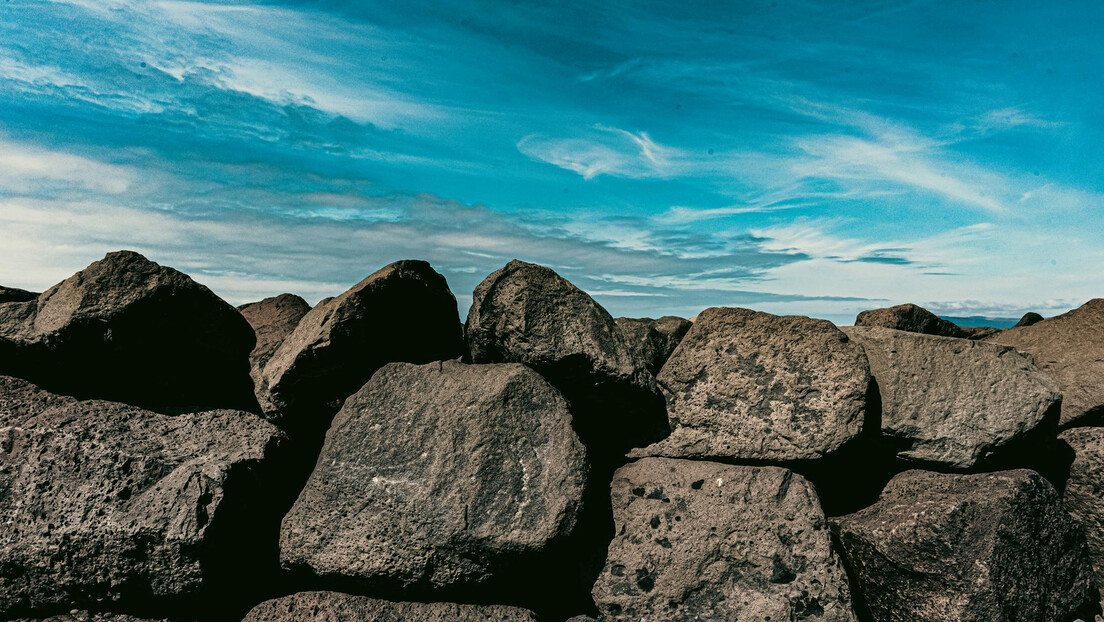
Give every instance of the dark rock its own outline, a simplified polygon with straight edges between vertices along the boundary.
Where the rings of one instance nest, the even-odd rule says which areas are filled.
[[[262,370],[258,396],[266,414],[281,421],[324,427],[345,398],[359,390],[382,364],[397,361],[420,363],[461,357],[463,342],[456,302],[444,278],[423,261],[404,260],[390,264],[369,276],[340,296],[320,302],[302,318],[292,333],[285,338]]]
[[[575,525],[587,474],[586,452],[571,427],[571,416],[561,395],[534,371],[521,365],[466,365],[452,360],[420,366],[402,363],[386,365],[357,393],[348,399],[334,420],[313,474],[281,526],[281,557],[285,565],[326,577],[418,590],[485,583],[513,570],[517,562],[530,564],[570,534]]]
[[[578,615],[580,616],[575,616],[567,620],[566,622],[598,622],[596,619],[589,616],[583,615]]]
[[[881,432],[900,458],[961,469],[971,468],[1044,426],[1051,439],[1056,434],[1061,395],[1053,381],[1036,367],[1032,359],[1007,346],[872,327],[847,327],[844,331],[865,349],[881,398]]]
[[[0,286],[0,304],[11,302],[20,302],[33,301],[41,294],[16,288],[12,288]]]
[[[284,433],[252,413],[224,410],[169,416],[114,402],[84,401],[48,393],[22,380],[0,376],[0,521],[0,616],[119,602],[144,603],[160,600],[176,604],[166,610],[186,609],[188,601],[213,593],[207,584],[213,573],[225,572],[235,577],[235,591],[249,583],[254,560],[246,558],[260,523],[229,514],[241,507],[231,491],[261,488],[260,472],[283,441]]]
[[[1033,312],[1028,312],[1011,328],[1019,328],[1033,325],[1045,319],[1044,317],[1037,313]]]
[[[887,328],[909,332],[959,338],[971,338],[975,331],[960,327],[952,322],[940,318],[926,309],[914,304],[901,304],[893,307],[864,311],[857,316],[855,326],[862,326]]]
[[[870,374],[864,351],[830,322],[799,316],[779,316],[736,308],[711,308],[702,312],[657,379],[665,394],[673,431],[667,439],[632,454],[637,456],[716,457],[732,459],[786,461],[816,459],[836,451],[857,436],[862,430]]]
[[[9,621],[12,622],[170,622],[170,619],[161,619],[155,620],[147,618],[140,618],[128,615],[105,613],[99,613],[75,610],[66,614],[58,615],[45,618],[20,618]]]
[[[237,310],[179,271],[158,265],[131,251],[113,252],[30,301],[0,305],[0,374],[26,378],[49,390],[85,398],[111,399],[166,412],[181,412],[215,408],[257,409],[249,373],[248,355],[255,342],[252,329]]]
[[[466,326],[472,361],[479,363],[518,362],[534,368],[564,394],[570,403],[576,427],[582,439],[592,450],[617,452],[661,438],[669,431],[662,398],[643,360],[630,350],[610,314],[586,294],[548,268],[515,260],[489,276],[475,288]]]
[[[1063,395],[1060,425],[1067,426],[1092,422],[1104,414],[1104,299],[1097,298],[1078,308],[1061,315],[1043,320],[1030,326],[1010,329],[989,337],[988,341],[1015,347],[1019,351],[1033,355],[1038,366],[1055,380]]]
[[[257,342],[250,356],[251,369],[255,380],[259,380],[261,371],[272,355],[287,336],[292,333],[300,321],[310,311],[310,306],[301,297],[291,294],[283,294],[265,299],[260,301],[240,306],[239,310],[254,330]]]
[[[831,521],[854,580],[851,589],[860,594],[874,621],[972,622],[1022,620],[1070,620],[1096,599],[1084,535],[1079,525],[1067,515],[1054,488],[1040,475],[1028,469],[969,475],[906,470],[889,482],[876,505]]]
[[[688,320],[673,316],[664,316],[658,319],[646,318],[617,318],[615,322],[625,338],[626,343],[645,363],[649,371],[655,376],[693,324]]]
[[[617,534],[610,546],[606,565],[592,592],[604,620],[802,620],[855,621],[843,567],[831,548],[829,531],[815,492],[805,479],[784,468],[735,466],[709,462],[647,458],[618,469],[611,486]]]
[[[495,622],[536,622],[537,618],[531,612],[518,608],[494,605],[486,606],[446,603],[426,603],[394,602],[334,592],[301,592],[284,597],[263,602],[250,611],[242,622]]]
[[[1097,587],[1104,586],[1104,485],[1104,428],[1073,428],[1063,433],[1059,438],[1072,448],[1074,455],[1064,493],[1064,505],[1071,515],[1085,528],[1090,558],[1095,572]]]

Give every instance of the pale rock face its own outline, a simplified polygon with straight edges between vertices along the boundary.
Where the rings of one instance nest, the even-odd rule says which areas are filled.
[[[254,330],[258,342],[250,354],[251,374],[258,382],[264,366],[285,338],[293,331],[300,321],[310,310],[310,306],[301,297],[291,294],[283,294],[237,307]]]

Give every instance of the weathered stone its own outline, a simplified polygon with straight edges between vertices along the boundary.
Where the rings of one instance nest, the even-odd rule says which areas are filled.
[[[837,450],[861,433],[870,376],[864,351],[830,322],[799,316],[778,316],[737,308],[711,308],[702,312],[657,379],[667,397],[668,412],[673,429],[669,438],[631,454],[637,456],[700,457],[783,461],[817,459]]]
[[[567,622],[598,622],[596,619],[589,616],[583,615],[578,615],[580,616],[575,616],[567,620]]]
[[[571,428],[571,416],[561,395],[535,372],[519,364],[466,365],[453,360],[419,366],[402,363],[386,365],[357,393],[349,398],[333,422],[314,473],[282,524],[280,557],[286,566],[306,568],[318,575],[432,588],[488,582],[504,563],[534,558],[573,531],[587,476],[586,452]]]
[[[963,469],[974,466],[1035,431],[1045,428],[1051,439],[1056,434],[1061,395],[1053,381],[1036,367],[1030,358],[1007,346],[872,327],[848,327],[843,330],[865,349],[881,398],[881,429],[884,437],[900,458]]]
[[[467,321],[467,337],[472,360],[477,363],[518,362],[534,368],[563,393],[570,403],[579,434],[592,450],[621,452],[629,447],[655,441],[667,434],[668,427],[662,398],[643,360],[630,349],[609,313],[585,293],[548,268],[515,260],[490,275],[476,287]]]
[[[664,316],[658,319],[646,318],[615,318],[616,325],[621,331],[629,348],[644,361],[648,369],[653,375],[657,374],[692,325],[689,320],[673,316]]]
[[[962,328],[952,322],[940,318],[929,311],[917,305],[909,303],[886,308],[864,311],[857,316],[855,325],[859,326],[887,328],[909,332],[959,338],[971,338],[974,331]]]
[[[334,592],[301,592],[261,603],[250,611],[242,622],[486,622],[537,622],[535,615],[524,609],[496,605],[486,606],[446,603],[425,603],[395,602]]]
[[[236,551],[245,550],[255,525],[246,525],[242,534],[231,531],[239,516],[228,516],[225,508],[237,502],[228,496],[228,490],[255,487],[257,473],[285,438],[279,430],[252,413],[224,410],[169,416],[114,402],[84,401],[49,393],[19,379],[0,377],[0,524],[0,616],[45,608],[97,605],[114,601],[134,601],[194,595],[208,578],[208,564],[216,561],[231,571],[237,562],[248,568],[249,560],[233,560]]]
[[[989,337],[988,341],[1016,347],[1018,351],[1034,355],[1037,365],[1054,379],[1063,395],[1060,425],[1068,426],[1087,421],[1094,416],[1104,415],[1104,298],[1090,300],[1084,305],[1067,313],[1040,321],[1030,326],[1010,329]]]
[[[100,613],[74,610],[69,613],[43,618],[19,618],[8,621],[11,622],[170,622],[168,618],[155,620],[147,618],[140,618],[129,615],[106,613]]]
[[[257,343],[250,355],[252,374],[255,380],[259,380],[263,367],[286,337],[293,331],[300,321],[310,311],[310,306],[301,297],[291,294],[282,294],[252,303],[240,306],[239,310],[254,330]]]
[[[16,288],[0,286],[0,304],[11,302],[24,302],[34,300],[41,294]]]
[[[1059,438],[1072,448],[1074,455],[1064,493],[1064,505],[1071,515],[1085,528],[1089,553],[1095,573],[1097,588],[1104,586],[1104,428],[1074,428],[1063,432]]]
[[[129,250],[111,253],[31,301],[0,304],[0,374],[26,378],[49,390],[85,398],[110,399],[167,412],[178,412],[217,408],[257,409],[249,373],[248,355],[255,342],[253,331],[238,311],[206,288],[173,268],[163,267]]]
[[[784,468],[736,466],[708,462],[650,458],[626,465],[615,473],[612,489],[616,536],[610,545],[606,565],[592,592],[603,619],[632,621],[719,620],[798,620],[855,621],[845,575],[840,561],[832,551],[828,526],[815,492],[805,479]]]
[[[1067,515],[1055,490],[1043,477],[1033,471],[1019,470],[969,475],[912,470],[894,477],[873,506],[831,521],[855,581],[851,589],[861,594],[874,621],[967,622],[1025,620],[1069,620],[1096,599],[1084,535],[1079,525]]]
[[[463,350],[462,330],[454,297],[444,278],[423,261],[404,260],[389,264],[338,297],[320,302],[301,319],[293,332],[284,339],[262,370],[257,395],[266,414],[277,419],[324,425],[346,397],[356,392],[385,363],[398,361],[420,363],[461,357]]]
[[[1042,315],[1034,312],[1028,312],[1011,328],[1019,328],[1033,325],[1045,319]]]

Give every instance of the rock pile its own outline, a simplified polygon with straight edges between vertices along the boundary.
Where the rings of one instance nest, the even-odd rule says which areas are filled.
[[[1093,427],[1104,413],[1104,301],[1098,299],[1055,319],[1028,318],[1005,332],[957,327],[912,304],[862,313],[856,327],[732,308],[708,308],[694,320],[613,318],[601,305],[549,268],[513,260],[477,286],[465,327],[445,279],[424,261],[399,261],[374,273],[345,293],[313,306],[289,293],[235,309],[185,275],[129,252],[112,253],[42,294],[0,287],[0,619],[75,622],[208,621],[684,621],[1090,621],[1100,610],[1104,565],[1104,428]],[[869,495],[839,496],[867,485]]]

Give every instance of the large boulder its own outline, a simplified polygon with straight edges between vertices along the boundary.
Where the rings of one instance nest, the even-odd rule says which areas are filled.
[[[212,408],[257,409],[249,376],[248,356],[256,341],[252,329],[239,312],[206,288],[176,270],[156,264],[133,252],[119,251],[106,256],[30,301],[0,304],[0,374],[25,378],[53,391],[85,398],[110,399],[168,412],[191,411]]]
[[[283,421],[324,427],[345,398],[359,390],[375,371],[388,362],[422,363],[460,357],[463,353],[462,331],[455,299],[443,277],[425,261],[403,260],[385,266],[339,296],[321,302],[307,313],[271,356],[261,373],[258,396],[266,414]]]
[[[239,306],[239,310],[254,330],[256,337],[256,344],[250,355],[251,369],[255,379],[259,379],[261,371],[272,355],[287,336],[292,333],[300,321],[310,311],[310,305],[299,296],[287,293],[267,298],[260,301]]]
[[[1069,426],[1087,422],[1104,414],[1104,299],[1098,298],[1090,301],[1078,308],[1061,315],[1043,320],[1029,326],[1010,329],[988,337],[988,341],[1015,347],[1019,351],[1033,355],[1038,366],[1055,380],[1063,395],[1060,425]]]
[[[855,325],[866,327],[880,327],[916,333],[961,338],[971,338],[977,330],[962,328],[952,322],[942,319],[931,312],[917,305],[909,303],[886,308],[864,311],[858,314]]]
[[[703,311],[656,379],[666,395],[672,430],[670,437],[632,454],[637,456],[710,457],[743,460],[793,461],[821,458],[837,450],[860,434],[863,425],[870,374],[864,351],[830,322],[799,316],[779,316],[738,308],[711,308]]]
[[[48,393],[21,379],[0,376],[0,524],[0,618],[41,608],[80,607],[114,602],[145,603],[157,598],[181,604],[206,588],[212,573],[235,576],[235,591],[248,584],[253,561],[238,554],[252,551],[258,524],[251,522],[249,491],[263,488],[261,475],[283,442],[283,433],[253,413],[224,410],[170,416],[114,402],[82,400]],[[267,488],[262,495],[276,494]]]
[[[402,363],[386,365],[356,394],[348,398],[332,423],[315,470],[283,523],[280,542],[281,558],[286,566],[305,569],[319,576],[418,589],[480,584],[517,569],[509,564],[532,562],[570,534],[576,523],[588,472],[586,453],[571,427],[571,415],[560,393],[533,371],[519,364],[471,365],[448,361],[419,366]]]
[[[498,605],[482,606],[468,604],[395,602],[335,592],[317,591],[297,593],[260,603],[249,612],[242,622],[537,622],[533,613],[523,609]]]
[[[865,349],[881,398],[881,429],[884,439],[902,459],[961,469],[971,468],[1019,441],[1046,434],[1052,439],[1056,432],[1061,396],[1054,382],[1037,368],[1031,359],[1008,346],[880,328],[848,327],[844,331]]]
[[[829,530],[814,489],[805,479],[784,468],[723,465],[710,462],[650,458],[631,463],[617,471],[611,484],[616,536],[610,545],[606,565],[592,592],[604,620],[645,621],[688,620],[790,620],[855,621],[843,567],[831,548]]]
[[[873,621],[960,622],[1001,622],[1011,620],[1068,621],[1094,603],[1096,594],[1083,531],[1065,511],[1055,489],[1040,475],[1028,469],[969,475],[911,470],[898,475],[885,488],[877,504],[831,521],[855,581],[851,588],[862,595]]]
[[[1033,325],[1045,319],[1042,315],[1034,312],[1027,312],[1022,317],[1012,328],[1019,328]]]
[[[657,319],[616,317],[615,323],[622,333],[629,348],[644,361],[649,371],[655,376],[692,326],[691,321],[675,316],[664,316]]]
[[[1062,433],[1059,438],[1074,451],[1074,459],[1070,467],[1063,498],[1066,509],[1085,528],[1089,553],[1095,573],[1097,587],[1104,587],[1104,428],[1073,428]]]
[[[41,294],[16,288],[0,286],[0,304],[11,302],[24,302],[34,300]]]
[[[626,343],[612,316],[588,295],[548,268],[515,260],[490,275],[476,287],[467,320],[466,329],[471,358],[476,363],[521,362],[535,369],[561,391],[570,402],[580,436],[592,450],[618,452],[662,438],[669,431],[662,398],[645,363]]]

